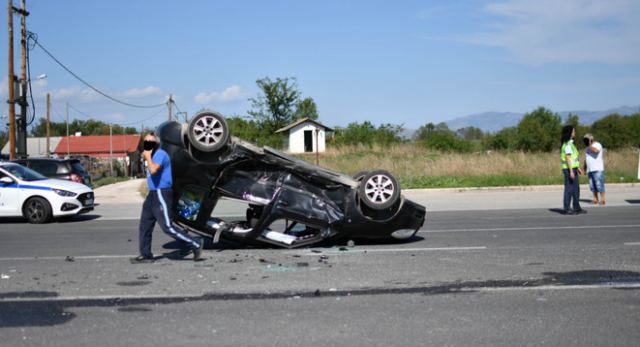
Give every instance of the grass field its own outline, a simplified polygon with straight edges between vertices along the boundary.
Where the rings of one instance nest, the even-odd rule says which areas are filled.
[[[402,187],[406,189],[413,188],[476,187],[563,184],[559,153],[492,152],[470,153],[444,153],[409,144],[401,144],[388,147],[375,146],[371,147],[359,146],[336,148],[330,148],[319,156],[319,165],[340,172],[351,175],[359,171],[377,168],[390,171],[399,179]],[[632,149],[610,152],[605,152],[605,170],[606,182],[637,182],[638,152]],[[315,163],[316,159],[315,153],[299,156],[308,162]],[[581,181],[586,183],[586,178]]]

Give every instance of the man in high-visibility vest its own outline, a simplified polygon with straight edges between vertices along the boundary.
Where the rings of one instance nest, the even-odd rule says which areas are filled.
[[[579,177],[583,172],[579,162],[579,152],[574,143],[576,132],[574,127],[570,125],[565,125],[562,130],[562,137],[561,142],[562,144],[560,156],[561,156],[562,168],[564,176],[564,188],[563,211],[564,214],[582,214],[587,212],[581,208],[579,200],[580,196]],[[573,209],[570,208],[571,202],[573,202]]]

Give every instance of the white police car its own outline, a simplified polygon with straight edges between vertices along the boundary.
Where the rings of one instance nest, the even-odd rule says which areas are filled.
[[[94,194],[92,189],[86,185],[64,180],[50,179],[32,170],[18,164],[6,162],[0,162],[0,217],[10,217],[23,216],[31,223],[44,223],[56,217],[70,216],[91,211],[94,207]]]

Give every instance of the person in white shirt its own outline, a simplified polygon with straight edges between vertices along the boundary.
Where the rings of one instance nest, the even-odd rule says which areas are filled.
[[[605,205],[605,186],[604,163],[603,157],[604,149],[601,143],[595,141],[593,135],[588,133],[583,138],[586,150],[585,170],[588,174],[588,178],[590,189],[593,194],[592,204],[598,204]],[[600,197],[597,196],[599,192]]]

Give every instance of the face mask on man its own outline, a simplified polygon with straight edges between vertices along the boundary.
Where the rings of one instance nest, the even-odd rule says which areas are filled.
[[[145,151],[153,150],[157,147],[158,143],[155,141],[149,141],[145,140],[143,143],[143,147]]]

